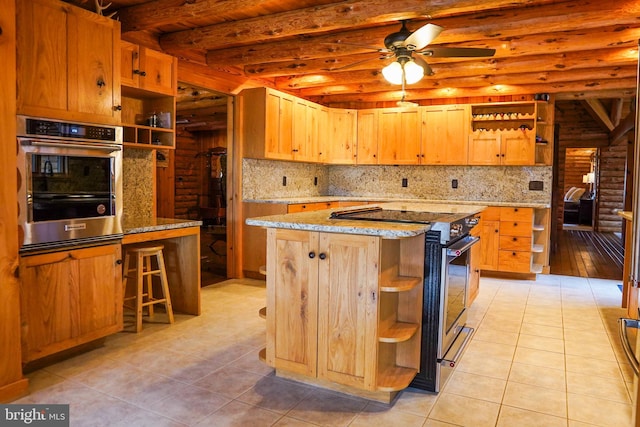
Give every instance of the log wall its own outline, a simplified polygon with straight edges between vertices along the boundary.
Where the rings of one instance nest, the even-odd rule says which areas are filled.
[[[210,148],[222,146],[226,148],[226,130],[220,131],[211,131],[191,132],[184,130],[178,130],[176,137],[176,147],[174,155],[175,161],[175,197],[174,218],[199,219],[199,207],[208,206],[210,160],[206,155]]]
[[[595,229],[601,232],[621,232],[622,222],[621,218],[616,215],[615,210],[624,208],[624,187],[626,152],[626,137],[611,146],[609,144],[609,135],[607,130],[598,125],[585,109],[579,101],[557,101],[555,111],[555,121],[559,128],[558,147],[558,185],[554,190],[555,196],[554,201],[562,207],[562,200],[567,188],[571,187],[568,180],[574,180],[573,172],[568,172],[572,166],[574,159],[567,160],[566,152],[568,148],[599,148],[598,170],[599,174],[596,178],[596,186],[597,192]],[[562,209],[558,209],[557,223],[562,224]],[[623,108],[623,118],[629,111],[628,101]]]

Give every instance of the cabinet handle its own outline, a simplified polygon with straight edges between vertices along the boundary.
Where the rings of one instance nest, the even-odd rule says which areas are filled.
[[[497,229],[493,230],[496,232],[494,233],[499,233],[499,230]]]
[[[135,69],[134,71],[133,69],[133,74],[139,75],[143,77],[147,76],[145,71],[140,71],[142,70]]]
[[[123,259],[118,259],[117,261],[116,259],[116,264],[119,265],[121,265],[123,263],[122,260]]]
[[[121,105],[117,105],[113,107],[114,111],[120,111],[122,110],[122,106]]]
[[[500,157],[500,154],[496,154],[496,157]]]
[[[516,252],[512,252],[512,255],[515,256],[516,256]]]
[[[313,259],[314,257],[315,259],[315,252],[311,251],[313,252],[311,252],[308,254],[309,258]]]
[[[322,260],[326,259],[326,254],[324,253],[320,253],[319,256],[320,259]]]
[[[102,87],[106,86],[106,84],[102,78],[99,78],[96,83],[98,87],[102,88]]]
[[[518,223],[516,222],[514,222],[513,226],[514,224],[514,227],[517,227]]]

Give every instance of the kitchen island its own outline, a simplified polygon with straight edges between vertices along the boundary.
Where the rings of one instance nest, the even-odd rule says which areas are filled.
[[[399,392],[409,385],[420,368],[422,310],[425,252],[425,234],[432,226],[426,224],[330,219],[332,209],[246,219],[249,225],[267,227],[267,303],[266,307],[267,333],[266,347],[260,355],[268,365],[274,367],[279,376],[383,402],[391,402]],[[480,206],[449,206],[414,203],[386,203],[379,205],[385,209],[430,212],[451,212],[452,208],[460,213],[473,214],[483,210]]]

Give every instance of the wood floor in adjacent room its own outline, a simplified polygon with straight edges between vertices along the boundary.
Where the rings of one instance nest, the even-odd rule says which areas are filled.
[[[562,230],[559,234],[558,242],[552,248],[550,263],[551,274],[618,280],[622,280],[622,273],[624,256],[623,243],[621,237],[614,233],[604,233],[580,230]]]

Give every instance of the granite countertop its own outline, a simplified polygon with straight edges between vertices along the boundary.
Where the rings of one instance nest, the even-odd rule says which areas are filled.
[[[549,203],[541,203],[497,201],[478,201],[456,200],[415,199],[409,199],[377,197],[370,197],[334,196],[310,196],[306,197],[272,198],[266,199],[252,199],[244,200],[244,202],[263,203],[290,204],[309,203],[339,201],[362,201],[363,203],[370,202],[393,202],[416,203],[442,204],[447,206],[470,205],[492,206],[525,207],[542,209],[551,207]]]
[[[148,232],[191,227],[199,227],[202,225],[202,221],[196,220],[189,220],[166,218],[157,218],[153,219],[128,219],[123,221],[124,235]]]
[[[404,223],[376,221],[365,221],[330,218],[330,214],[335,211],[350,210],[354,208],[337,208],[316,211],[274,215],[247,219],[245,224],[264,227],[351,234],[370,235],[388,238],[400,238],[416,236],[430,230],[431,225],[427,224]],[[382,203],[377,205],[390,210],[402,210],[424,212],[462,213],[473,214],[481,212],[487,206],[469,205],[449,205],[426,203],[402,202]]]

